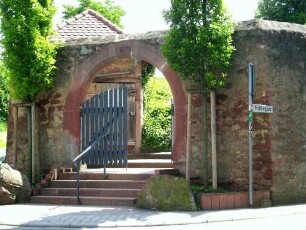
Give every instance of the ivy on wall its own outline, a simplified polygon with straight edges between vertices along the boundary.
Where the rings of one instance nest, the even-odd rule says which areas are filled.
[[[52,19],[55,13],[55,8],[52,0],[2,0],[0,3],[1,17],[2,15],[1,31],[3,35],[2,42],[4,48],[3,57],[4,66],[8,69],[8,79],[7,77],[9,91],[12,98],[18,99],[29,102],[34,101],[37,95],[52,86],[55,78],[55,66],[56,44],[50,42],[48,39],[52,31]]]

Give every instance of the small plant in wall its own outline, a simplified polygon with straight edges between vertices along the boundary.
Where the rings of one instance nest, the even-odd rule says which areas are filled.
[[[48,39],[52,31],[52,19],[55,12],[55,8],[52,0],[2,0],[0,3],[0,9],[2,18],[1,27],[3,49],[3,59],[4,65],[8,72],[8,83],[10,95],[13,98],[28,102],[33,102],[38,94],[51,87],[54,81],[56,67],[55,66],[56,44],[52,43]]]
[[[213,189],[217,188],[216,142],[216,128],[215,105],[215,90],[225,86],[227,75],[225,69],[229,67],[231,58],[234,48],[232,44],[232,35],[234,31],[234,27],[224,5],[223,0],[171,0],[171,8],[164,12],[164,17],[170,25],[170,30],[165,39],[162,50],[171,67],[180,74],[181,78],[191,80],[199,84],[203,91],[210,90],[211,107],[212,163],[212,178]],[[206,102],[206,97],[203,101]]]

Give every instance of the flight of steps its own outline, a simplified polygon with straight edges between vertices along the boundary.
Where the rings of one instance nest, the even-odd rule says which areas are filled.
[[[129,156],[129,164],[128,169],[122,168],[107,168],[107,173],[105,177],[102,169],[89,169],[80,172],[80,204],[86,205],[117,206],[131,206],[136,203],[137,195],[138,193],[144,185],[146,180],[152,176],[158,174],[167,174],[178,175],[178,171],[172,168],[171,160],[169,158],[171,154],[165,153],[167,154],[141,154]],[[76,172],[69,168],[67,169],[56,169],[51,171],[34,190],[34,194],[31,198],[31,203],[43,204],[78,205],[77,194],[77,189]]]

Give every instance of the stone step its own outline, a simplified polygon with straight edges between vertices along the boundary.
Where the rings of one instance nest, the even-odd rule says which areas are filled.
[[[122,197],[137,198],[137,195],[140,190],[141,189],[121,189],[123,188],[118,189],[114,189],[94,188],[80,188],[80,196],[87,197],[87,196],[92,197]],[[77,196],[77,189],[75,188],[43,188],[41,191],[41,195],[46,196]]]
[[[87,197],[81,196],[80,199],[82,205],[88,205],[115,206],[132,206],[136,203],[136,198],[122,197]],[[40,204],[47,204],[66,205],[78,205],[78,201],[76,196],[48,196],[40,195],[38,196],[32,196],[31,199],[31,203]]]
[[[171,160],[167,159],[136,159],[134,160],[129,160],[128,163],[128,167],[131,168],[173,168],[173,165]]]
[[[138,192],[142,189],[147,179],[154,175],[162,174],[179,175],[179,171],[171,167],[167,168],[141,168],[107,168],[105,177],[103,168],[88,169],[80,171],[80,194],[81,204],[86,205],[112,205],[131,206],[135,204]],[[37,195],[31,198],[31,203],[47,204],[51,204],[74,205],[78,204],[77,197],[77,184],[76,177],[77,175],[73,168],[62,168],[55,171],[54,179],[50,180],[38,190]],[[160,167],[160,163],[169,163],[169,160],[160,160],[146,160],[146,163],[154,164],[157,162]],[[143,159],[141,160],[134,160],[134,163],[143,163]]]
[[[80,180],[80,188],[106,188],[135,189],[141,189],[145,183],[145,181],[141,180],[135,181],[137,180]],[[77,186],[77,181],[73,180],[52,180],[54,181],[50,181],[50,187],[53,188],[76,188]]]
[[[115,173],[107,173],[105,176],[103,172],[95,171],[87,170],[85,170],[80,172],[80,179],[83,180],[146,180],[155,174],[133,174]],[[68,172],[64,173],[60,173],[57,178],[60,180],[76,180],[77,176],[77,172]],[[99,170],[103,171],[103,169]]]
[[[133,160],[129,160],[128,163],[127,168],[168,168],[173,168],[173,165],[171,160],[169,159],[135,159]],[[119,165],[110,165],[106,167],[109,168],[125,168],[125,166]],[[97,168],[97,166],[89,164],[89,165],[86,166],[89,168]],[[102,167],[100,166],[98,166],[98,167]]]
[[[169,159],[170,161],[171,157],[171,152],[160,152],[156,153],[132,153],[128,155],[128,159],[130,160],[139,159]]]

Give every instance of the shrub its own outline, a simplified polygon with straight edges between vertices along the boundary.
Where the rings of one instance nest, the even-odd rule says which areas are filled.
[[[150,150],[167,151],[171,150],[171,93],[167,82],[165,78],[155,77],[151,77],[144,87],[144,121],[142,129],[142,148],[146,150]]]
[[[5,121],[0,121],[0,132],[6,132],[7,130],[7,122]]]
[[[52,86],[55,78],[55,66],[56,44],[50,42],[49,37],[52,32],[52,18],[55,12],[52,0],[34,0],[28,1],[0,0],[1,21],[1,25],[3,52],[3,62],[8,71],[8,84],[11,97],[17,99],[29,102],[34,101],[37,95]]]

